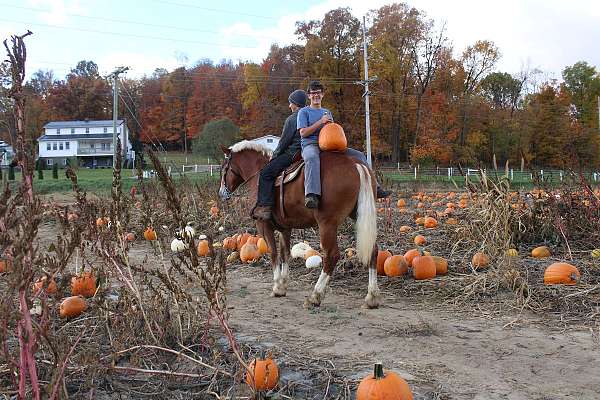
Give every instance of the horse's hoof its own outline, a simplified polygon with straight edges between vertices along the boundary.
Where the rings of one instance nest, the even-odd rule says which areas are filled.
[[[272,297],[286,297],[286,292],[277,292],[274,290],[273,290],[270,295]]]
[[[368,294],[365,298],[365,302],[363,306],[363,307],[369,309],[377,309],[382,304],[380,296],[374,296],[370,294]]]
[[[312,309],[316,307],[320,307],[321,301],[313,294],[306,299],[304,303],[304,308],[308,309]]]

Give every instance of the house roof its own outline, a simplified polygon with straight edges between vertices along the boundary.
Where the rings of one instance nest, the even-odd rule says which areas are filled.
[[[97,127],[113,127],[113,120],[91,120],[83,121],[53,121],[46,124],[43,128],[53,128],[57,129],[60,128]],[[123,122],[123,120],[117,120],[117,125],[121,125]]]
[[[113,136],[112,133],[99,133],[97,134],[75,134],[45,135],[41,136],[37,141],[47,141],[51,140],[53,141],[60,140],[65,141],[63,140],[82,139],[112,139]]]
[[[255,141],[267,138],[273,138],[280,139],[280,137],[275,135],[269,134],[266,135],[252,139],[249,140]]]

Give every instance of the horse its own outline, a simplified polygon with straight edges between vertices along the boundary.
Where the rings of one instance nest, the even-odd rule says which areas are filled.
[[[369,275],[367,294],[365,298],[365,307],[376,308],[382,303],[377,281],[376,263],[378,250],[376,244],[377,231],[375,197],[375,178],[373,172],[365,165],[343,154],[326,151],[321,153],[321,171],[322,193],[318,209],[307,209],[304,204],[304,167],[297,178],[285,184],[283,196],[284,212],[281,212],[280,197],[283,183],[276,188],[276,203],[273,208],[273,221],[257,221],[257,231],[264,237],[271,252],[271,262],[273,269],[273,287],[271,296],[277,297],[286,296],[289,277],[290,243],[291,230],[318,226],[321,247],[324,253],[321,272],[313,290],[303,305],[308,308],[318,307],[323,300],[326,288],[340,256],[337,240],[338,227],[346,218],[350,217],[355,220],[356,232],[356,254],[362,265],[368,267]],[[260,171],[270,159],[271,151],[259,143],[244,140],[235,144],[229,148],[220,146],[225,156],[221,169],[221,178],[219,196],[224,201],[228,200],[239,186],[246,184],[250,189],[251,201],[256,202],[258,179]],[[275,230],[280,233],[278,250],[276,245]]]

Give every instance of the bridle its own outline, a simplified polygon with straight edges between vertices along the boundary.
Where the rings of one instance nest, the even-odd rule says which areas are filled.
[[[237,171],[232,168],[230,164],[232,157],[231,152],[229,155],[225,155],[225,158],[223,166],[221,170],[221,192],[223,196],[227,199],[233,196],[233,192],[236,190],[230,190],[227,186],[225,179],[226,176],[229,171],[242,180],[242,183],[238,187],[243,185],[249,181],[259,173],[260,173],[261,169],[260,169],[252,175],[245,180],[242,175]]]

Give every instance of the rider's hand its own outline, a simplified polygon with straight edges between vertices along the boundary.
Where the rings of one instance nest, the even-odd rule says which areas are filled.
[[[328,114],[325,114],[321,117],[320,122],[321,124],[325,124],[332,121],[332,119],[331,115],[327,113]]]

